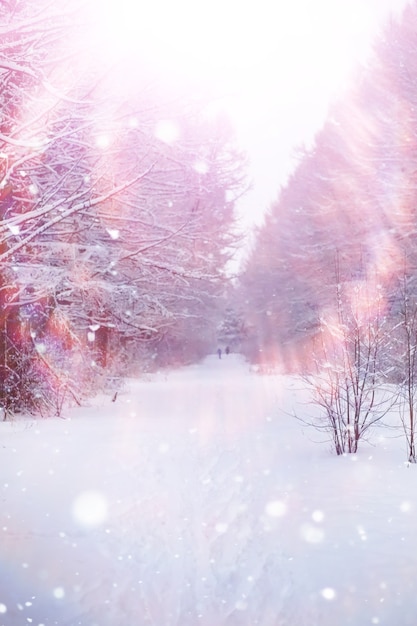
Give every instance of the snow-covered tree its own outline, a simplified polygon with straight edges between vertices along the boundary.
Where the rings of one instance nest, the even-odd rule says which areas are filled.
[[[321,312],[319,332],[316,337],[311,360],[312,368],[305,380],[313,392],[313,406],[319,406],[319,414],[306,421],[319,430],[328,434],[334,450],[338,455],[357,452],[360,440],[365,438],[373,427],[380,422],[393,405],[396,395],[387,383],[389,366],[384,354],[389,344],[390,327],[387,322],[383,295],[379,286],[373,287],[372,281],[343,281],[336,262],[335,306]]]
[[[153,355],[157,344],[173,335],[178,342],[208,323],[210,304],[226,278],[226,265],[233,248],[234,201],[242,188],[242,158],[235,150],[231,132],[222,119],[209,118],[206,100],[179,88],[174,94],[160,75],[152,76],[127,57],[110,64],[96,55],[85,55],[91,34],[87,4],[61,1],[54,4],[43,0],[35,5],[24,1],[0,7],[1,54],[0,71],[2,118],[0,128],[0,171],[1,237],[0,260],[4,336],[17,360],[23,352],[8,329],[17,324],[24,345],[29,345],[33,359],[39,359],[39,344],[49,351],[43,359],[59,377],[59,355],[65,344],[88,363],[109,365],[109,349],[137,352],[137,344],[148,344]],[[51,358],[51,328],[63,335],[55,360]],[[4,365],[2,386],[7,390],[6,371],[14,377],[16,366]],[[36,305],[43,310],[42,324],[28,312]],[[126,75],[136,77],[126,90]],[[24,337],[20,329],[27,325],[31,330]]]
[[[417,399],[417,311],[416,276],[408,271],[406,259],[405,258],[403,275],[399,279],[399,284],[391,304],[392,329],[391,333],[390,356],[390,364],[393,371],[392,378],[398,386],[399,404],[399,409],[401,421],[406,443],[407,460],[411,463],[417,463],[416,446],[416,421]]]

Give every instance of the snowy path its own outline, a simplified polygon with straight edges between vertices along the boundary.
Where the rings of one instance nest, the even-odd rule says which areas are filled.
[[[204,364],[145,381],[134,381],[113,405],[108,397],[97,405],[70,413],[73,419],[0,424],[1,501],[0,625],[121,626],[360,626],[367,624],[414,626],[417,603],[417,567],[415,558],[417,518],[416,468],[405,469],[398,440],[351,459],[337,459],[303,435],[300,424],[286,414],[300,395],[289,378],[254,376],[236,356],[228,359],[208,359]]]

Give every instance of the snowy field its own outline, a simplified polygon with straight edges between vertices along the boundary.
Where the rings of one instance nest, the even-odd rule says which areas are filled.
[[[289,415],[294,407],[302,414],[311,409],[296,380],[282,376],[260,376],[250,372],[247,364],[233,354],[226,358],[209,357],[203,364],[129,383],[113,404],[110,395],[101,397],[89,407],[68,412],[65,419],[0,423],[1,491],[0,624],[4,626],[42,625],[79,626],[345,626],[349,625],[416,626],[417,617],[417,468],[405,465],[405,448],[402,438],[382,438],[383,430],[375,433],[375,446],[364,445],[357,456],[338,458],[331,454],[327,445],[314,443],[315,434]]]

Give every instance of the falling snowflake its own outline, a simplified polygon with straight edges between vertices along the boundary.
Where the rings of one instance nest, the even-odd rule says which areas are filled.
[[[335,599],[336,595],[336,593],[334,589],[330,587],[325,587],[321,592],[322,597],[326,600],[331,600]]]
[[[411,504],[409,501],[405,501],[401,503],[400,508],[401,512],[406,513],[410,511],[412,507],[411,508]]]
[[[319,510],[315,510],[312,514],[312,518],[314,522],[319,523],[323,521],[324,519],[324,514],[323,512]]]
[[[321,543],[324,538],[324,531],[316,526],[309,524],[305,524],[301,526],[301,535],[304,540],[308,543],[315,544]]]
[[[72,511],[74,519],[80,524],[87,527],[93,527],[98,526],[105,522],[108,516],[108,504],[106,498],[100,493],[96,491],[85,491],[78,495],[73,503]]]
[[[201,174],[205,174],[209,171],[209,167],[206,161],[202,160],[198,160],[193,164],[193,168],[197,173]]]
[[[105,134],[101,134],[103,135],[98,135],[95,139],[95,143],[97,147],[101,149],[105,149],[109,147],[110,143],[111,143],[109,135]]]
[[[287,507],[285,503],[277,500],[278,501],[272,501],[268,502],[265,508],[265,511],[268,516],[275,517],[282,517],[287,511]]]
[[[120,231],[117,229],[109,229],[108,227],[107,232],[111,238],[111,239],[116,240],[118,239],[120,235]]]
[[[178,139],[179,135],[179,129],[178,125],[174,122],[170,120],[162,120],[157,123],[155,130],[155,137],[163,142],[167,144],[172,144]]]
[[[53,591],[53,596],[57,599],[63,599],[65,596],[65,591],[63,587],[55,587]]]

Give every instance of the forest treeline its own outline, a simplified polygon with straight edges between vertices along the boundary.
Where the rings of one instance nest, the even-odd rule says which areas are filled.
[[[215,345],[219,300],[224,291],[227,262],[239,240],[234,230],[234,204],[244,185],[243,159],[236,149],[228,120],[210,111],[210,101],[202,90],[193,94],[181,80],[175,80],[144,51],[139,60],[111,53],[111,41],[103,40],[95,29],[97,16],[86,1],[13,0],[0,3],[0,404],[5,416],[18,410],[58,414],[68,398],[76,401],[116,377],[162,365],[187,363],[206,354]]]
[[[312,426],[325,432],[337,454],[357,451],[359,441],[394,408],[400,416],[406,438],[408,460],[416,463],[415,426],[417,403],[417,2],[411,2],[398,20],[391,19],[375,45],[373,54],[366,66],[358,69],[354,82],[342,97],[331,106],[326,120],[311,148],[300,150],[298,165],[267,214],[241,276],[236,301],[244,311],[245,331],[242,335],[242,348],[250,360],[263,369],[296,372],[313,392],[313,404],[320,409],[313,417],[298,416]]]
[[[342,288],[346,298],[345,306],[374,308],[376,314],[386,316],[393,327],[400,323],[405,281],[409,300],[417,295],[417,202],[417,3],[411,3],[400,20],[392,19],[375,45],[374,53],[366,66],[357,70],[354,83],[331,107],[324,126],[317,134],[312,148],[300,150],[298,165],[267,214],[241,276],[241,301],[247,302],[249,337],[245,350],[252,360],[267,361],[286,359],[293,368],[309,359],[312,345],[329,319],[336,314]]]

